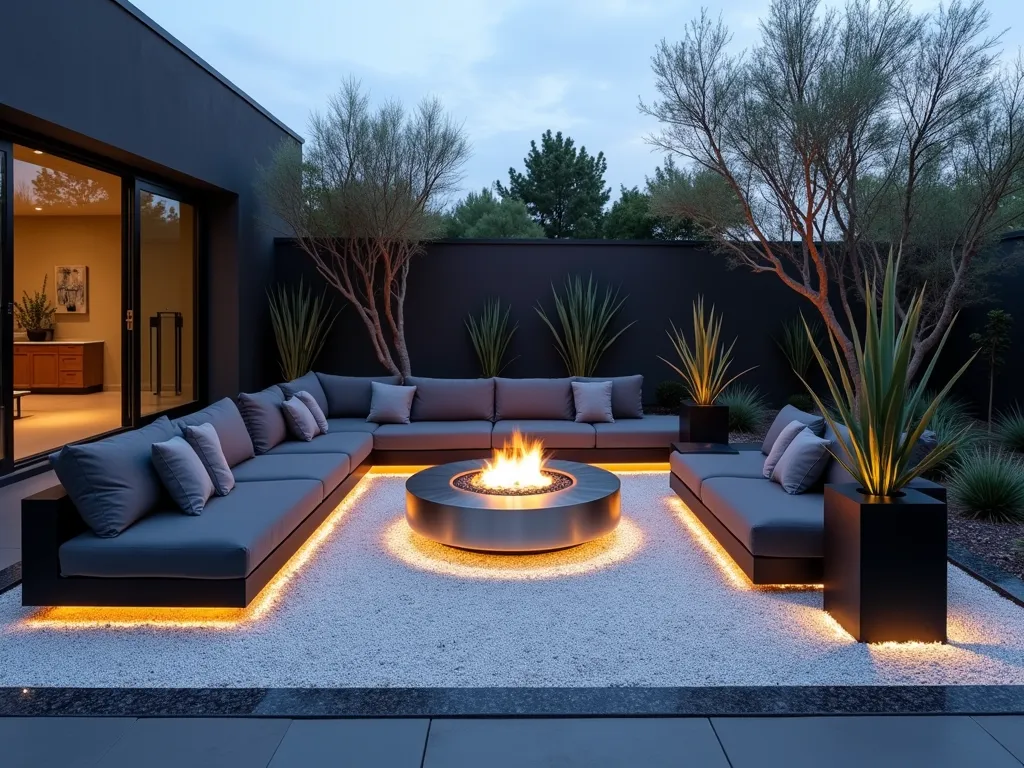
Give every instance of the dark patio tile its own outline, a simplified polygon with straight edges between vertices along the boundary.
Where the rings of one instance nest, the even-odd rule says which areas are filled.
[[[973,719],[1019,760],[1024,764],[1024,716],[978,716]]]
[[[642,766],[646,768],[669,766],[676,768],[729,768],[708,719],[624,718],[611,719],[434,720],[431,725],[423,768],[519,768],[523,766],[557,766],[561,768],[612,768]]]
[[[267,768],[291,721],[266,719],[167,719],[139,719],[97,764],[97,768],[225,768]]]
[[[962,768],[969,765],[990,768],[1021,768],[1020,764],[971,717],[867,716],[856,717],[760,718],[714,718],[712,722],[733,768],[840,768]]]
[[[111,748],[134,722],[132,718],[2,718],[0,722],[0,764],[6,768],[84,768],[95,765]]]
[[[420,768],[430,720],[424,719],[349,719],[345,720],[294,720],[274,756],[269,768],[354,768],[366,766],[377,768]]]

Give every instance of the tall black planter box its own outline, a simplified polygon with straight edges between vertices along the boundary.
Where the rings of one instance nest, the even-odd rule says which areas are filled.
[[[904,489],[901,496],[888,498],[860,494],[857,484],[826,485],[824,504],[824,609],[859,642],[942,642],[946,640],[947,584],[947,515],[945,503],[912,489]]]
[[[715,405],[705,406],[697,405],[691,402],[685,402],[681,405],[679,417],[679,442],[725,444],[729,442],[728,406]]]

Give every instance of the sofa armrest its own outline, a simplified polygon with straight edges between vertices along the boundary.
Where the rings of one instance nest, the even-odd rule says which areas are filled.
[[[59,548],[64,542],[85,531],[87,527],[63,487],[58,484],[22,500],[22,561],[23,605],[44,604],[35,602],[36,594],[47,594],[49,585],[60,578]]]

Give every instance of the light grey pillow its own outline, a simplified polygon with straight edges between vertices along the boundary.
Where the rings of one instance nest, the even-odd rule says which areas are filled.
[[[317,423],[309,409],[303,402],[296,397],[290,397],[282,403],[282,408],[289,431],[295,438],[306,442],[310,441],[320,433]]]
[[[805,428],[795,436],[780,458],[772,474],[771,480],[780,484],[785,492],[792,494],[804,493],[817,485],[832,458],[829,449],[831,444],[829,440],[815,436],[809,428]]]
[[[235,479],[224,453],[217,430],[211,422],[199,425],[189,425],[184,427],[184,435],[185,439],[199,457],[207,471],[214,485],[215,493],[219,496],[225,496],[234,488]]]
[[[575,421],[586,423],[614,423],[612,404],[612,395],[613,385],[611,381],[595,382],[586,382],[575,381],[571,383],[576,413]]]
[[[794,420],[784,427],[777,438],[764,462],[763,473],[763,477],[770,480],[773,472],[779,460],[794,438],[807,427],[802,421]]]
[[[316,398],[311,393],[304,391],[298,391],[293,396],[304,404],[308,408],[318,427],[319,434],[327,434],[329,430],[327,419]]]
[[[786,405],[780,410],[769,429],[763,442],[761,451],[765,455],[769,454],[774,443],[784,427],[794,420],[800,421],[810,428],[813,434],[821,437],[825,430],[826,423],[823,417],[807,413],[798,409],[791,405]]]
[[[214,484],[200,458],[184,438],[175,436],[166,441],[153,444],[151,448],[153,464],[164,486],[177,506],[185,513],[191,515],[201,515],[208,499],[214,494]]]
[[[228,463],[232,467],[254,456],[255,452],[253,443],[238,407],[232,399],[224,398],[199,411],[173,420],[172,424],[183,432],[186,426],[194,426],[206,423],[212,424],[216,430],[221,448]]]
[[[640,419],[644,417],[642,399],[643,375],[639,374],[630,376],[610,377],[575,377],[574,381],[588,382],[603,381],[612,381],[612,411],[615,419]]]
[[[329,418],[356,418],[365,419],[370,410],[373,381],[397,385],[402,384],[402,377],[395,376],[356,377],[317,373],[316,375],[324,392],[328,406],[326,412]]]
[[[415,395],[417,387],[386,384],[374,381],[372,385],[371,403],[370,412],[365,421],[381,424],[409,424],[413,399]]]
[[[300,391],[306,392],[309,395],[316,401],[321,411],[326,412],[328,408],[328,401],[324,390],[316,373],[311,371],[303,376],[288,382],[279,385],[286,397],[291,396],[297,396]]]

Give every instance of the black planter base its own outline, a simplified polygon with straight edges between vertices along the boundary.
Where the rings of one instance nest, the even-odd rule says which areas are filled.
[[[945,503],[912,489],[905,489],[902,496],[893,498],[870,497],[859,493],[855,484],[826,485],[824,508],[824,609],[859,642],[944,642],[946,637],[947,591],[947,520]]]
[[[729,440],[729,411],[728,406],[715,405],[705,406],[697,405],[691,402],[685,402],[681,405],[679,417],[679,441],[689,443],[727,444]]]

